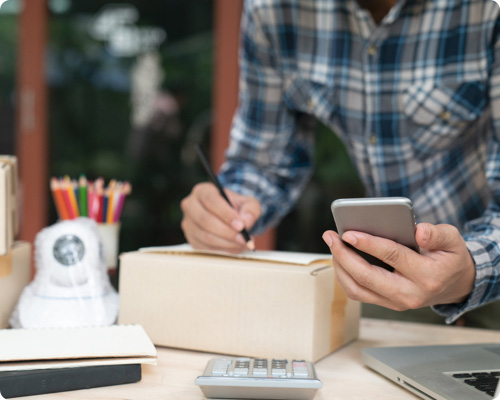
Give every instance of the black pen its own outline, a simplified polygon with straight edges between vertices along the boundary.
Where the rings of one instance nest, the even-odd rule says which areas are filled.
[[[227,202],[230,206],[234,208],[234,207],[227,196],[224,190],[217,177],[213,171],[211,167],[200,146],[196,143],[195,148],[198,155],[201,160],[204,167],[213,182],[217,188],[220,194]],[[255,245],[248,232],[244,227],[240,232],[246,242],[247,248],[252,251],[255,250]]]

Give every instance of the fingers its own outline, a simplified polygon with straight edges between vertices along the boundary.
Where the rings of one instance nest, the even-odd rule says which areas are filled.
[[[329,247],[333,257],[333,265],[335,269],[337,279],[349,298],[363,302],[370,303],[397,310],[407,309],[409,305],[396,303],[392,298],[386,296],[386,294],[390,296],[394,291],[394,285],[401,287],[404,285],[399,274],[390,272],[382,268],[375,266],[369,264],[359,255],[343,243],[335,232],[331,231],[324,232],[323,238]]]
[[[348,231],[343,234],[342,239],[354,247],[379,259],[393,267],[401,273],[406,275],[413,258],[419,254],[408,248],[393,241],[360,232]]]
[[[436,304],[447,304],[461,302],[470,294],[474,283],[475,273],[474,262],[459,231],[452,226],[444,225],[419,224],[416,233],[417,244],[421,247],[421,254],[390,240],[359,232],[350,231],[343,234],[343,240],[358,249],[380,259],[395,268],[394,274],[372,265],[344,244],[334,232],[325,232],[324,237],[334,257],[334,264],[341,284],[348,296],[360,301],[373,303],[396,310],[413,309]]]
[[[246,250],[246,243],[240,232],[244,227],[250,228],[258,217],[255,213],[260,210],[260,205],[256,199],[237,195],[233,192],[227,191],[228,197],[237,199],[239,203],[254,202],[258,204],[249,206],[253,213],[244,218],[222,197],[215,186],[210,183],[203,183],[195,186],[189,196],[182,200],[181,207],[183,214],[181,225],[187,241],[195,248],[218,250],[233,253],[238,253]]]
[[[246,229],[250,229],[255,223],[261,213],[261,207],[260,203],[257,199],[250,197],[241,195],[232,191],[228,191],[227,195],[235,209],[238,213]]]

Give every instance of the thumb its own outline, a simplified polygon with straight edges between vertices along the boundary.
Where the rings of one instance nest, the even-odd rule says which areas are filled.
[[[230,200],[238,213],[242,219],[246,228],[251,228],[254,224],[261,214],[261,205],[259,201],[255,197],[247,196],[242,195],[234,192],[229,192],[228,195],[230,198]]]
[[[456,240],[457,236],[460,237],[455,227],[446,224],[434,225],[427,223],[419,223],[417,227],[415,235],[416,241],[420,248],[431,250],[436,250],[451,251],[457,245]]]

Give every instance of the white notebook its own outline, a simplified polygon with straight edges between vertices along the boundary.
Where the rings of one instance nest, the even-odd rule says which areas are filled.
[[[145,363],[156,364],[157,353],[155,348],[142,326],[138,325],[113,325],[97,327],[73,328],[8,329],[0,330],[0,371],[76,367],[98,365],[129,364]]]
[[[146,247],[138,249],[140,252],[151,253],[165,253],[198,254],[223,256],[233,258],[287,263],[301,265],[309,265],[314,262],[319,261],[331,260],[332,254],[306,253],[295,252],[275,251],[246,251],[241,253],[235,254],[212,250],[203,250],[195,249],[190,245],[186,243],[186,244],[167,246]]]

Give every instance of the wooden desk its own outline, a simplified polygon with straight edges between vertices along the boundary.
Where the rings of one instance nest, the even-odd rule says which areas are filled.
[[[361,323],[360,338],[316,363],[317,374],[324,385],[313,400],[351,400],[382,399],[387,400],[418,399],[414,395],[367,368],[360,361],[360,349],[364,347],[396,345],[451,344],[482,342],[500,342],[500,332],[496,331],[435,325],[431,325],[370,319],[363,319]],[[143,380],[138,383],[118,386],[26,397],[31,400],[85,399],[178,400],[200,400],[205,399],[200,390],[194,383],[195,378],[202,373],[206,363],[214,354],[165,348],[158,348],[158,366],[143,366]]]

